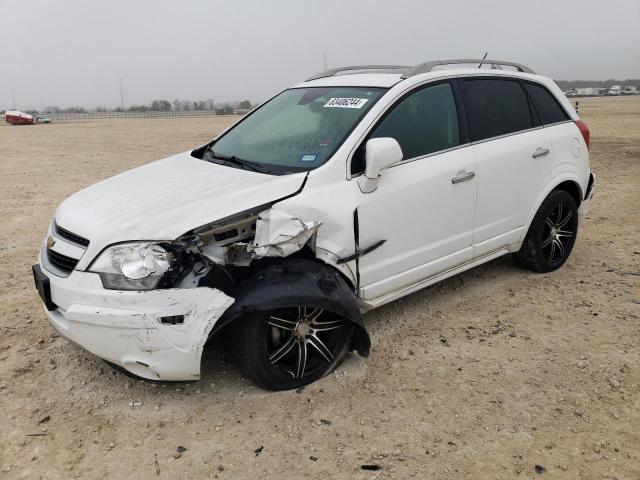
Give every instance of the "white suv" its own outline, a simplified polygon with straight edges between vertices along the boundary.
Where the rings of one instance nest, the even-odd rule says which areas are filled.
[[[62,335],[109,362],[143,378],[161,380],[198,380],[202,350],[209,339],[226,339],[244,375],[266,389],[298,388],[332,371],[352,349],[366,357],[371,344],[360,314],[501,255],[512,252],[523,266],[539,273],[560,268],[571,252],[578,229],[578,213],[586,211],[595,186],[588,162],[589,131],[554,82],[519,64],[484,59],[492,68],[460,67],[479,60],[449,60],[408,67],[381,65],[347,67],[323,72],[271,98],[206,145],[115,176],[72,195],[59,206],[32,271],[50,323]],[[435,68],[448,63],[456,68]]]

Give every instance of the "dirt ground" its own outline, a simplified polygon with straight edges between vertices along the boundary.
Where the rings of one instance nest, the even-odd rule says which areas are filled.
[[[598,189],[589,218],[583,222],[573,254],[564,269],[545,275],[527,273],[506,257],[457,276],[365,315],[374,348],[368,360],[352,355],[337,372],[299,392],[268,393],[253,387],[214,347],[204,355],[202,380],[191,384],[155,384],[130,379],[57,336],[48,325],[32,283],[30,268],[56,206],[68,195],[103,178],[205,142],[231,121],[227,118],[92,121],[27,127],[0,126],[1,210],[0,261],[0,477],[37,479],[98,478],[139,479],[185,478],[354,479],[386,478],[453,479],[575,478],[590,479],[640,479],[640,163],[640,97],[581,99],[581,114],[592,131],[592,167],[598,176]]]

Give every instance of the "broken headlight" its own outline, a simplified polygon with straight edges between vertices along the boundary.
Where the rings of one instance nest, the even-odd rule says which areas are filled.
[[[175,267],[176,257],[169,251],[167,246],[153,243],[143,243],[137,242],[111,246],[104,250],[91,265],[89,271],[99,274],[104,288],[120,290],[150,290],[155,288],[166,273]]]

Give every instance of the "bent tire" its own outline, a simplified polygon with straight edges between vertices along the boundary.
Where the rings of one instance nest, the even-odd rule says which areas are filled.
[[[535,272],[544,273],[558,269],[565,263],[571,252],[575,242],[578,226],[578,213],[576,203],[572,196],[567,192],[559,190],[554,190],[544,200],[532,221],[521,248],[515,255],[516,260],[524,267]]]
[[[309,384],[334,370],[344,359],[348,352],[355,326],[352,322],[318,307],[301,306],[283,308],[251,314],[241,322],[238,339],[241,345],[237,357],[242,374],[261,387],[270,390],[283,390],[297,388]]]
[[[261,387],[270,390],[281,390],[297,388],[309,384],[334,370],[345,358],[349,351],[356,350],[361,356],[367,356],[370,348],[370,339],[363,325],[354,293],[345,280],[336,272],[316,262],[300,259],[285,259],[258,272],[237,287],[234,303],[220,320],[221,324],[233,322],[233,353],[243,375]]]

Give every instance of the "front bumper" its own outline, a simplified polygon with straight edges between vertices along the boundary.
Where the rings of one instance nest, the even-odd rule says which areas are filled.
[[[195,380],[200,378],[200,364],[203,348],[209,333],[224,311],[233,303],[233,299],[218,290],[206,287],[144,291],[118,291],[104,289],[97,274],[75,270],[67,277],[62,278],[42,269],[49,282],[53,310],[44,307],[50,323],[59,334],[105,360],[115,364],[140,377],[156,380]],[[173,317],[162,321],[162,317]]]
[[[590,176],[587,189],[584,200],[581,203],[578,212],[580,217],[584,217],[588,214],[594,194],[595,194],[596,184],[597,179],[595,173],[590,173]]]

